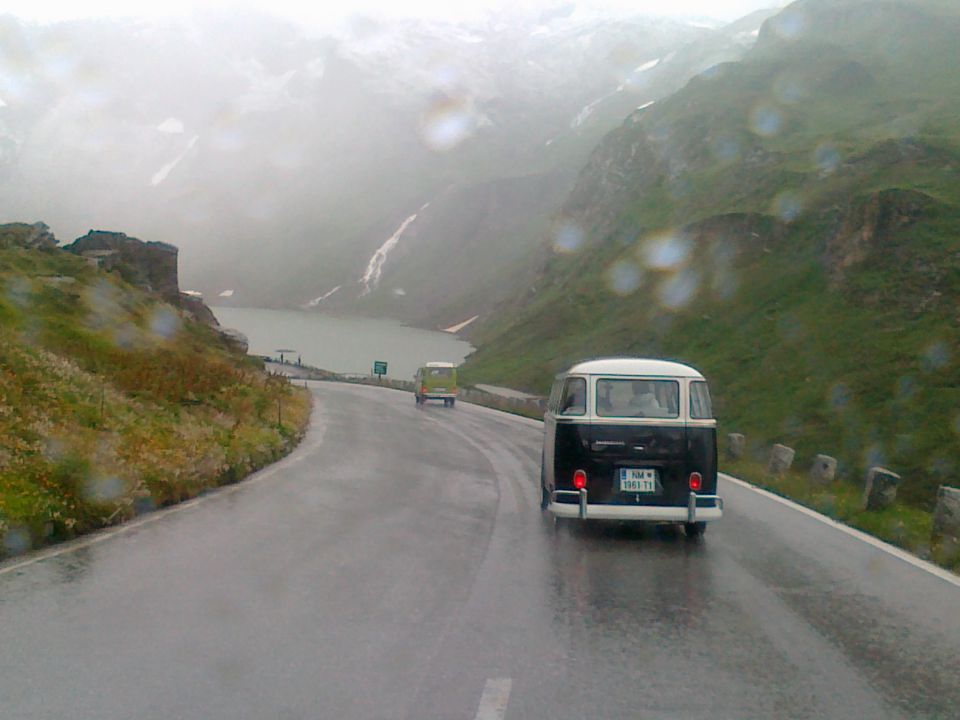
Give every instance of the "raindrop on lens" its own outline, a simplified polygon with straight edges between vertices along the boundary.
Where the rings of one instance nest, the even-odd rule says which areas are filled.
[[[20,277],[16,277],[8,282],[6,290],[6,295],[9,301],[15,305],[22,308],[29,304],[30,296],[32,291],[31,284],[26,278]]]
[[[885,465],[885,454],[882,447],[879,443],[872,443],[867,449],[864,454],[864,458],[866,467],[882,466]]]
[[[608,273],[608,281],[610,286],[614,293],[623,296],[627,295],[635,291],[640,286],[640,272],[637,266],[633,262],[627,261],[618,261],[612,265]]]
[[[565,223],[557,230],[553,245],[556,252],[567,254],[575,252],[582,246],[584,239],[584,233],[579,227],[571,223]]]
[[[727,162],[735,160],[740,156],[740,143],[737,138],[730,136],[725,136],[715,140],[712,147],[714,155],[723,162]]]
[[[783,121],[783,117],[781,111],[774,106],[765,104],[754,108],[750,115],[750,127],[757,134],[766,137],[774,136],[780,132]]]
[[[929,471],[934,475],[942,478],[952,475],[955,468],[955,464],[947,458],[941,457],[937,457],[930,462]]]
[[[841,161],[839,150],[833,145],[829,143],[822,143],[816,149],[814,155],[815,162],[820,171],[826,174],[833,173],[839,166]]]
[[[473,134],[477,123],[475,115],[468,101],[449,98],[445,98],[434,103],[423,116],[421,122],[421,136],[425,144],[431,149],[437,151],[448,151],[456,147]]]
[[[32,544],[29,531],[25,528],[21,526],[9,527],[3,538],[3,547],[7,554],[12,555],[17,555],[29,550]]]
[[[803,207],[801,199],[795,192],[789,191],[785,191],[776,197],[774,203],[774,211],[776,215],[786,222],[792,222],[802,213]]]
[[[842,410],[846,408],[850,402],[851,396],[849,388],[844,383],[837,383],[831,388],[829,396],[829,401],[832,407],[836,410]]]
[[[802,11],[791,9],[787,9],[771,19],[770,23],[774,32],[782,38],[789,40],[799,37],[804,31],[806,27],[806,19]]]
[[[640,250],[642,259],[646,267],[655,270],[667,270],[674,269],[687,261],[691,250],[690,240],[682,236],[677,236],[671,233],[650,238],[643,243]]]
[[[153,314],[150,320],[150,329],[153,334],[162,338],[167,339],[171,338],[179,330],[180,322],[179,318],[175,312],[171,309],[165,308],[158,308]]]
[[[929,347],[925,352],[922,361],[924,369],[931,371],[943,368],[950,361],[950,353],[945,343],[941,342],[936,342]]]
[[[784,75],[777,78],[773,86],[773,94],[779,102],[786,104],[791,105],[801,102],[808,93],[806,85],[800,78]]]
[[[102,503],[115,501],[121,497],[124,491],[124,484],[122,480],[114,476],[102,476],[91,478],[85,485],[84,490],[84,494],[87,499],[93,502],[98,502]]]
[[[681,309],[691,302],[695,295],[699,285],[699,281],[695,272],[691,270],[686,270],[672,276],[659,286],[659,296],[661,304],[666,308],[672,310]]]

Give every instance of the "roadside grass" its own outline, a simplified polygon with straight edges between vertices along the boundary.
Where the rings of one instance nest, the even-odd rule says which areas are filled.
[[[60,251],[46,252],[9,249],[0,251],[0,557],[81,534],[195,496],[209,488],[236,481],[287,453],[298,441],[309,422],[310,393],[264,371],[258,360],[233,354],[214,332],[147,294]]]

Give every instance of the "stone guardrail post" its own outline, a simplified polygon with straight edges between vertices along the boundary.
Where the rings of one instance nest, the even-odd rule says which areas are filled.
[[[878,510],[888,507],[893,504],[896,498],[897,490],[902,480],[900,475],[881,467],[871,467],[868,471],[865,483],[863,498],[863,505],[866,510]]]
[[[726,455],[728,459],[740,459],[744,454],[746,446],[746,440],[744,435],[740,433],[731,433],[727,435]]]
[[[815,485],[826,485],[832,482],[836,476],[837,462],[836,458],[822,454],[817,454],[815,458],[810,470],[810,476]]]
[[[960,489],[947,486],[940,486],[937,495],[937,500],[933,516],[932,535],[932,544],[939,544],[950,543],[956,550],[960,545]]]
[[[768,463],[767,470],[769,474],[781,477],[789,470],[793,462],[795,455],[795,450],[787,446],[778,443],[772,446]]]

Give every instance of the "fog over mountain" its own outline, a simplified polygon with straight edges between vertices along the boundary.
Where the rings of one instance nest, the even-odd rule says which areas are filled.
[[[570,4],[548,11],[470,22],[357,18],[337,33],[320,33],[258,13],[204,14],[188,20],[81,20],[41,26],[5,16],[0,24],[0,219],[47,222],[63,243],[94,227],[179,245],[183,286],[241,305],[332,307],[388,314],[421,323],[454,322],[488,307],[499,297],[497,282],[543,240],[587,155],[605,133],[712,65],[737,58],[754,43],[760,18],[732,27],[709,21],[604,16]]]

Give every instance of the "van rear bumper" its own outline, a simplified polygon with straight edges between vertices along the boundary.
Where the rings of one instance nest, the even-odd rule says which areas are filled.
[[[688,506],[619,505],[588,502],[587,491],[571,491],[560,490],[552,492],[552,500],[547,509],[557,517],[588,519],[691,523],[715,521],[723,516],[723,499],[716,495],[700,495],[690,492]],[[578,504],[556,502],[557,496],[575,497],[579,500]],[[712,503],[711,507],[698,507],[699,500]]]

